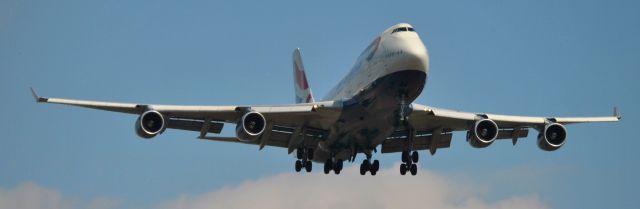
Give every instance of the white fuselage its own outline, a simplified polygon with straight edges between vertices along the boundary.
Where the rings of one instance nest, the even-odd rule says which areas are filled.
[[[327,101],[334,100],[345,100],[355,96],[361,90],[365,88],[376,80],[392,73],[404,70],[417,70],[428,74],[429,61],[427,49],[416,32],[412,31],[405,31],[393,32],[394,29],[403,27],[408,28],[413,26],[408,24],[402,23],[393,26],[387,29],[376,38],[361,54],[356,61],[350,72],[327,94],[323,100]]]
[[[362,52],[350,72],[328,94],[323,100],[342,102],[343,107],[341,115],[330,129],[330,134],[319,147],[325,152],[317,152],[314,160],[323,161],[328,158],[348,159],[360,152],[368,153],[383,142],[389,135],[401,125],[405,111],[421,92],[424,87],[427,77],[429,60],[427,50],[418,35],[409,24],[402,23],[393,26],[382,33]]]

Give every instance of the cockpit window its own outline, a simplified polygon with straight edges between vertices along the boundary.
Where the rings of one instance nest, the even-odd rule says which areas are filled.
[[[399,28],[394,29],[391,33],[393,33],[391,34],[398,32],[415,31],[412,27],[401,27]]]

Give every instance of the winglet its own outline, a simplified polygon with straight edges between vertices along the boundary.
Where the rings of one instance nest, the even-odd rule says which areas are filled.
[[[621,119],[622,118],[620,112],[619,113],[619,108],[616,106],[614,106],[613,111],[613,116],[619,118],[617,119]]]
[[[34,97],[35,101],[39,103],[42,102],[46,102],[49,100],[46,98],[42,97],[41,98],[31,86],[30,88],[31,92],[33,97]]]

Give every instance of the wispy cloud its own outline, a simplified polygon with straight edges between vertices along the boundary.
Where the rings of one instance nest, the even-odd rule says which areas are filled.
[[[481,179],[458,174],[451,175],[421,169],[418,176],[399,176],[398,171],[399,163],[392,168],[381,170],[377,176],[360,176],[357,166],[347,167],[341,175],[325,175],[319,172],[301,174],[289,172],[245,182],[199,194],[184,194],[168,200],[159,200],[156,209],[188,209],[221,208],[229,209],[238,208],[244,209],[249,208],[273,209],[288,208],[303,208],[307,209],[326,208],[374,209],[399,208],[409,209],[414,208],[463,209],[538,209],[549,208],[534,194],[514,194],[503,198],[489,197],[492,192],[490,187],[475,183]],[[75,209],[79,208],[106,209],[124,207],[121,201],[102,197],[89,200],[78,200],[64,195],[57,190],[43,187],[33,183],[24,183],[14,188],[8,189],[0,188],[0,209]]]
[[[303,208],[307,209],[322,208],[365,208],[369,209],[402,208],[434,208],[447,209],[520,208],[524,209],[549,208],[534,194],[516,195],[493,201],[489,201],[484,195],[489,192],[486,187],[476,184],[472,182],[425,170],[421,170],[419,176],[400,176],[397,171],[399,163],[392,169],[383,170],[375,177],[358,175],[356,166],[348,168],[341,176],[325,175],[318,172],[311,174],[286,173],[246,182],[239,185],[224,188],[206,193],[193,195],[185,194],[161,204],[158,208],[198,209],[203,208],[259,208],[263,209],[280,208]]]
[[[12,189],[6,190],[0,187],[0,209],[73,209],[77,208],[100,209],[108,209],[117,207],[120,202],[109,198],[96,198],[87,202],[83,201],[79,201],[72,198],[66,197],[60,192],[55,190],[42,187],[34,183],[28,182],[30,183],[24,183]]]

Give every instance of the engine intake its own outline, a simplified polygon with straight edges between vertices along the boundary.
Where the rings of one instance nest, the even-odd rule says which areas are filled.
[[[489,119],[483,119],[477,121],[474,125],[472,130],[468,131],[467,135],[467,139],[469,143],[472,147],[479,148],[484,148],[488,146],[494,142],[497,137],[499,130],[497,124],[493,121]]]
[[[237,124],[236,129],[236,133],[239,140],[245,142],[251,142],[257,140],[264,131],[266,127],[266,120],[264,116],[258,112],[248,112],[242,116],[241,120]]]
[[[554,151],[558,149],[563,146],[566,141],[567,132],[564,126],[560,124],[556,123],[552,123],[546,125],[543,130],[538,136],[538,140],[537,143],[539,148],[546,151]]]
[[[135,128],[137,135],[143,138],[151,138],[163,132],[166,128],[166,122],[163,116],[160,112],[154,110],[150,110],[145,112],[141,114],[141,116],[137,119]]]

